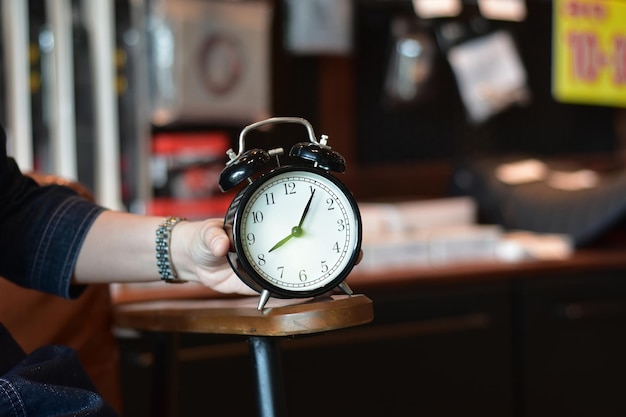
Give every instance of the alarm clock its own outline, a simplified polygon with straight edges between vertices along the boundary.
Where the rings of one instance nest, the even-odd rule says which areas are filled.
[[[234,198],[225,214],[224,227],[235,245],[226,258],[236,274],[248,286],[260,293],[258,309],[262,310],[269,298],[304,298],[317,296],[338,288],[347,294],[353,294],[345,280],[361,256],[362,224],[358,206],[351,192],[332,172],[345,172],[345,159],[327,145],[328,137],[324,134],[318,142],[309,121],[293,117],[275,117],[246,126],[240,133],[238,154],[231,149],[227,153],[229,160],[220,175],[219,185],[223,193],[246,181]],[[306,128],[310,141],[297,143],[290,150],[287,164],[280,163],[285,151],[281,148],[268,150],[258,149],[245,150],[245,137],[250,131],[265,125],[278,123],[299,123]]]

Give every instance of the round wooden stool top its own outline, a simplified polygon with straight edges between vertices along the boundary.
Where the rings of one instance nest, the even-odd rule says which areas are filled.
[[[257,310],[258,297],[231,298],[223,299],[154,301],[127,304],[116,306],[114,314],[114,323],[116,327],[150,331],[246,335],[255,336],[283,336],[316,333],[355,326],[371,322],[374,318],[372,301],[364,295],[334,295],[325,297],[298,299],[270,299],[263,310]]]

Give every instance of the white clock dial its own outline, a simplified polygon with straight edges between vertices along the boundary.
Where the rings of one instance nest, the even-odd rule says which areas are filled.
[[[354,263],[359,250],[361,229],[358,211],[353,200],[337,182],[311,170],[293,169],[271,176],[252,192],[248,198],[241,202],[243,206],[237,232],[245,260],[261,279],[278,288],[289,291],[309,291],[321,288],[346,274]]]

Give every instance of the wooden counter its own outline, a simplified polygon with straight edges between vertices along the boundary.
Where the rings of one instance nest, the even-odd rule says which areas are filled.
[[[589,271],[600,271],[608,269],[626,269],[626,248],[622,250],[579,250],[573,256],[560,260],[528,260],[516,262],[470,262],[428,267],[394,268],[371,271],[362,271],[356,266],[348,280],[351,287],[361,293],[389,288],[397,289],[409,286],[440,285],[512,279],[522,277],[526,278],[543,277],[550,274],[584,270]]]

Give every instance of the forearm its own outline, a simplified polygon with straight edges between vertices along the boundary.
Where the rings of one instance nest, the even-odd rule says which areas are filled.
[[[160,280],[156,257],[156,230],[164,219],[159,217],[151,217],[111,211],[101,213],[94,222],[86,237],[79,254],[75,269],[74,283],[85,284],[100,282],[136,282]],[[230,242],[222,227],[223,220],[215,218],[202,221],[181,221],[172,229],[169,247],[169,258],[180,279],[195,282],[199,282],[220,292],[250,294],[256,293],[236,277],[225,259],[230,247]]]
[[[155,232],[163,218],[158,217],[142,216],[128,213],[112,211],[105,211],[95,220],[86,237],[79,254],[74,272],[74,282],[81,284],[100,282],[130,282],[153,281],[160,279],[156,264],[155,251]]]

